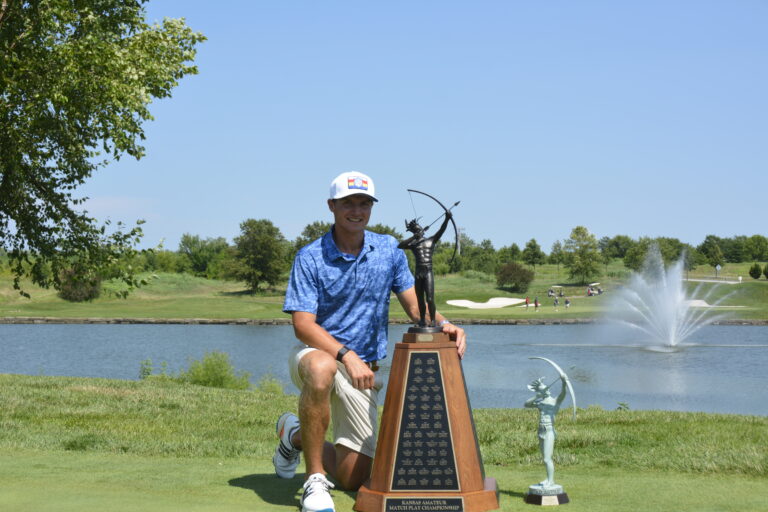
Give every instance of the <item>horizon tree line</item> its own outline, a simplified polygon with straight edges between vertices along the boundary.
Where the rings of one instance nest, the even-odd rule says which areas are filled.
[[[725,238],[709,235],[696,247],[671,237],[641,237],[636,240],[626,235],[606,236],[599,239],[583,226],[576,226],[567,239],[554,241],[548,255],[533,237],[521,248],[516,242],[496,249],[491,241],[487,239],[477,242],[462,231],[460,235],[461,253],[450,263],[454,245],[453,240],[441,240],[434,253],[434,272],[439,275],[470,270],[495,276],[503,265],[514,262],[528,265],[535,273],[537,266],[545,264],[563,266],[569,273],[569,279],[582,283],[607,271],[608,264],[615,259],[621,259],[625,267],[635,271],[639,270],[650,246],[657,244],[666,265],[684,256],[686,270],[703,265],[715,266],[731,263],[768,261],[768,238],[762,235],[740,236]],[[145,255],[145,269],[189,273],[202,277],[245,281],[253,291],[264,285],[273,287],[282,282],[298,250],[330,230],[331,222],[317,221],[308,224],[294,240],[288,240],[269,219],[248,219],[240,224],[240,235],[234,238],[232,246],[222,237],[204,239],[186,232],[182,237],[177,251],[157,250]],[[379,223],[368,227],[370,231],[391,235],[400,240],[404,237],[396,228]]]
[[[461,253],[451,262],[454,240],[442,240],[434,252],[434,270],[437,275],[461,272],[479,272],[496,278],[499,286],[515,291],[524,291],[533,279],[538,265],[551,264],[565,268],[571,281],[582,285],[608,271],[608,264],[619,258],[626,268],[635,271],[639,270],[650,246],[657,244],[666,265],[684,256],[685,269],[691,270],[700,265],[712,266],[753,261],[760,269],[760,262],[768,261],[768,238],[762,235],[723,237],[709,235],[696,247],[671,237],[641,237],[636,240],[626,235],[605,236],[599,239],[583,226],[575,226],[567,239],[554,241],[548,255],[533,237],[521,248],[516,242],[496,249],[490,240],[475,241],[462,230],[460,234]],[[285,281],[296,252],[331,229],[331,222],[317,221],[308,224],[294,240],[288,240],[270,219],[247,219],[240,224],[240,234],[229,243],[224,237],[202,237],[188,233],[182,235],[177,250],[151,249],[135,252],[122,263],[122,267],[130,267],[132,271],[186,273],[205,278],[242,281],[254,292],[267,288],[274,288]],[[76,272],[69,272],[59,276],[63,289],[75,289],[71,300],[88,300],[98,296],[101,280],[114,277],[105,273],[82,283]],[[404,236],[395,228],[380,223],[367,227],[370,231],[391,235],[401,240]],[[8,265],[8,257],[0,249],[0,263]],[[757,271],[753,268],[749,273],[753,278]],[[81,291],[88,284],[88,293]]]

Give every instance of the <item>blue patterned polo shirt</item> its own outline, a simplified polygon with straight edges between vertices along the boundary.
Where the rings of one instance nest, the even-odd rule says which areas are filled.
[[[414,285],[414,279],[409,269],[405,253],[397,247],[398,242],[394,237],[365,231],[363,247],[357,257],[343,253],[337,248],[331,230],[322,237],[302,248],[297,254],[293,264],[283,308],[284,312],[302,311],[316,314],[316,321],[338,341],[357,353],[363,361],[379,360],[386,357],[390,292],[401,293]]]

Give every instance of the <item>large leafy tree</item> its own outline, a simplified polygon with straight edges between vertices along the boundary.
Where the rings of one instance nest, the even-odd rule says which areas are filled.
[[[330,222],[320,221],[315,221],[314,223],[308,224],[294,242],[295,251],[297,251],[306,245],[323,236],[331,229],[332,225]]]
[[[209,268],[214,260],[229,247],[224,237],[202,239],[197,235],[193,235],[186,233],[181,236],[178,252],[183,255],[189,260],[192,271],[199,276],[209,276]]]
[[[768,238],[762,235],[757,234],[752,236],[746,241],[745,246],[746,255],[749,260],[756,261],[764,261],[768,260]]]
[[[502,247],[498,250],[498,259],[500,264],[504,264],[509,263],[515,261],[519,261],[521,257],[521,251],[519,247],[516,243],[512,243],[510,246],[506,246]]]
[[[13,284],[18,290],[20,277],[29,276],[39,285],[59,287],[61,271],[75,269],[84,274],[110,269],[130,285],[138,284],[130,267],[121,268],[118,263],[142,237],[139,225],[132,229],[100,227],[81,207],[85,198],[72,196],[74,191],[100,167],[127,154],[138,159],[143,155],[144,122],[152,119],[148,107],[153,98],[167,98],[183,76],[198,71],[192,64],[197,44],[205,38],[187,27],[182,19],[167,19],[160,25],[150,25],[145,22],[144,0],[0,0],[0,201],[0,248],[5,250],[16,278]]]
[[[564,241],[564,250],[566,254],[565,263],[565,267],[569,270],[570,278],[578,278],[580,284],[584,284],[593,277],[599,274],[600,255],[597,240],[595,236],[589,232],[587,228],[582,226],[578,226],[573,229],[569,238]]]
[[[522,252],[522,260],[526,263],[533,266],[534,270],[537,264],[542,264],[546,263],[546,254],[542,250],[535,238],[528,241]]]
[[[283,273],[288,267],[285,256],[290,246],[279,229],[270,221],[266,219],[248,219],[240,224],[241,236],[234,238],[237,258],[241,263],[241,272],[238,277],[246,282],[251,290],[258,291],[263,283],[273,286],[279,283]]]

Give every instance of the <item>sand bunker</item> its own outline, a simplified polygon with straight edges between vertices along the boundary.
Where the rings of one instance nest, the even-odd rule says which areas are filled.
[[[512,298],[502,298],[498,297],[496,298],[492,298],[484,303],[479,303],[468,300],[448,300],[447,302],[449,305],[474,309],[487,309],[502,308],[508,306],[524,303],[526,299]]]

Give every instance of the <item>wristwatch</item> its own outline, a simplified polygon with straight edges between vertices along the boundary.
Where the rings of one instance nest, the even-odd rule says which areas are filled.
[[[345,354],[351,350],[347,346],[342,346],[337,353],[336,358],[337,361],[342,362],[342,360]]]

